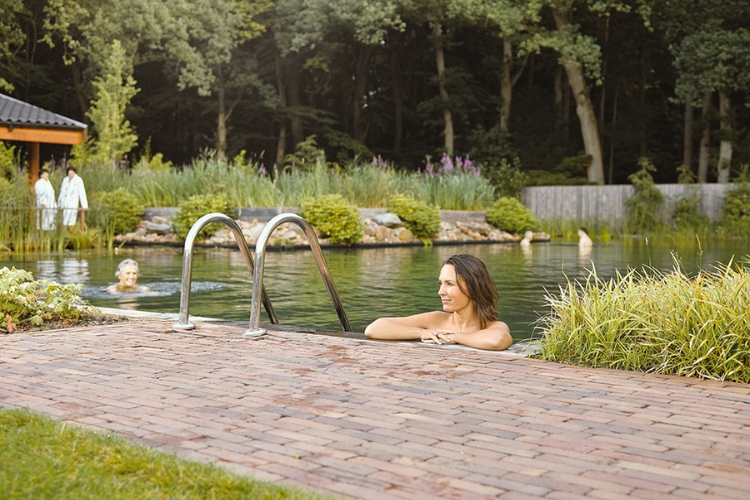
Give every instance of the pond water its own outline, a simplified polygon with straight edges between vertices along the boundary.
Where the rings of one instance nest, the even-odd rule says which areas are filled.
[[[595,245],[589,254],[580,254],[576,243],[535,243],[527,250],[516,244],[482,244],[446,246],[323,250],[353,330],[361,332],[375,317],[407,315],[441,308],[437,293],[437,277],[441,262],[452,254],[471,253],[485,261],[500,287],[500,318],[507,322],[516,341],[531,337],[538,317],[548,312],[544,299],[547,290],[554,293],[566,279],[582,279],[594,265],[598,275],[607,278],[634,267],[647,266],[667,270],[673,267],[672,248],[642,239],[615,239],[609,245]],[[63,283],[81,283],[85,285],[83,296],[96,306],[178,314],[182,268],[182,249],[154,247],[122,248],[117,255],[95,252],[16,256],[0,255],[0,266],[13,266],[31,271],[37,279],[50,279]],[[264,281],[281,325],[340,330],[340,325],[310,251],[267,252]],[[195,249],[194,256],[190,314],[200,316],[249,321],[252,281],[240,252],[229,249]],[[685,269],[691,273],[747,256],[750,250],[746,241],[718,240],[691,245],[677,253]],[[103,291],[107,285],[115,282],[114,269],[123,258],[133,258],[139,262],[141,275],[138,282],[159,294],[114,297]],[[264,311],[261,321],[268,322]]]

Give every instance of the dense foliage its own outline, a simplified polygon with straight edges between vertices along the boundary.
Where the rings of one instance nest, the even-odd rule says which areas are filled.
[[[103,230],[108,235],[124,234],[133,231],[143,215],[144,207],[135,195],[121,187],[113,191],[106,191],[95,193],[92,197],[92,214],[95,216],[88,219],[90,224]]]
[[[310,198],[304,201],[301,206],[300,216],[304,218],[312,225],[316,227],[322,232],[324,237],[328,237],[331,243],[345,243],[350,245],[361,240],[364,234],[362,221],[357,208],[346,201],[341,195],[333,194],[317,198]]]
[[[750,297],[750,274],[744,267],[720,266],[713,272],[702,272],[694,277],[687,276],[676,260],[673,271],[667,274],[651,268],[642,272],[635,270],[608,281],[601,280],[593,270],[584,283],[574,282],[561,287],[559,295],[551,294],[546,298],[551,310],[541,321],[542,332],[541,357],[550,360],[579,365],[651,372],[750,383],[750,316],[746,312]]]
[[[537,183],[564,175],[554,169],[583,154],[590,159],[574,176],[587,182],[625,183],[642,155],[653,158],[657,183],[674,181],[676,166],[684,163],[710,181],[750,160],[748,89],[750,4],[743,0],[613,1],[583,0],[516,2],[449,0],[416,5],[410,0],[359,1],[355,0],[186,0],[143,1],[0,0],[0,88],[15,97],[92,125],[90,135],[103,142],[92,154],[131,163],[149,147],[177,165],[187,164],[207,148],[216,149],[221,160],[245,150],[269,170],[299,164],[293,155],[313,135],[329,161],[378,156],[412,170],[422,167],[425,155],[468,154],[479,164],[516,157]],[[65,147],[42,145],[42,159],[64,154]]]
[[[526,231],[538,229],[540,225],[528,208],[527,208],[514,197],[502,197],[496,201],[492,207],[487,210],[486,218],[489,223],[501,230],[516,234],[521,234]]]
[[[90,305],[78,295],[84,286],[75,284],[62,285],[53,281],[42,280],[38,281],[34,280],[32,274],[24,270],[2,267],[0,273],[0,333],[11,333],[20,325],[26,324],[36,326],[42,325],[45,321],[56,320],[74,320],[95,311]]]
[[[186,238],[193,225],[203,216],[212,213],[221,213],[231,217],[235,217],[233,211],[227,201],[227,196],[223,193],[210,193],[208,194],[192,196],[180,204],[177,212],[172,222],[175,232],[182,238]],[[198,239],[210,237],[223,227],[221,223],[212,223],[205,226],[198,234]]]
[[[391,196],[389,203],[389,211],[397,215],[404,223],[407,228],[412,232],[414,236],[425,242],[432,236],[440,232],[441,228],[441,216],[438,208],[427,204],[423,201],[417,200],[407,195],[398,194]]]

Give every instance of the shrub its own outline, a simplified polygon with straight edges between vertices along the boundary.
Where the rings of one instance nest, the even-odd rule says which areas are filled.
[[[743,166],[740,176],[735,182],[734,187],[728,190],[725,194],[725,203],[722,209],[722,216],[719,222],[719,226],[725,233],[735,236],[747,236],[750,232],[750,178],[748,175],[748,166]]]
[[[671,215],[676,228],[694,231],[703,231],[710,226],[710,219],[700,211],[700,193],[693,192],[677,200]]]
[[[389,211],[395,214],[404,222],[406,227],[418,238],[424,242],[441,231],[441,216],[438,208],[428,205],[424,202],[416,200],[408,195],[398,194],[391,197],[389,201]]]
[[[192,196],[181,203],[173,221],[173,226],[177,235],[184,239],[186,237],[194,223],[201,217],[210,213],[221,213],[231,217],[235,217],[228,203],[226,195],[214,193],[215,194],[196,195]],[[223,227],[218,223],[212,223],[203,228],[198,235],[199,239],[209,238]]]
[[[79,292],[83,289],[83,285],[77,284],[62,285],[53,281],[35,281],[31,273],[19,269],[3,267],[0,272],[0,327],[9,333],[13,331],[19,324],[26,323],[35,326],[42,325],[44,321],[59,319],[77,319],[96,310],[79,296]]]
[[[656,186],[650,172],[655,172],[655,168],[649,159],[641,157],[638,162],[641,169],[628,177],[634,188],[634,195],[628,198],[625,203],[629,211],[628,230],[635,233],[651,232],[660,229],[663,225],[658,213],[664,204],[665,196]]]
[[[0,177],[4,178],[10,181],[16,177],[18,171],[19,161],[15,145],[7,146],[5,142],[0,141]]]
[[[488,161],[483,170],[485,175],[496,188],[497,192],[500,197],[519,197],[522,190],[528,183],[528,175],[522,172],[520,159],[515,157],[512,166],[504,157],[498,162],[495,160]]]
[[[95,196],[93,205],[92,224],[102,229],[107,233],[113,235],[131,232],[139,222],[144,211],[144,208],[137,197],[124,188],[119,188],[114,191],[107,191],[99,193]]]
[[[361,240],[363,236],[363,225],[357,208],[349,203],[340,194],[333,194],[315,198],[308,198],[302,204],[300,215],[317,228],[334,243],[343,242],[350,245]]]
[[[486,218],[489,223],[501,230],[516,234],[520,234],[529,230],[534,230],[539,227],[539,223],[528,208],[523,205],[520,201],[513,197],[502,197],[496,201],[492,207],[487,212]]]

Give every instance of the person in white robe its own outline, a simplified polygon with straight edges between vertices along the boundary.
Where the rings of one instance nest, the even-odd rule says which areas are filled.
[[[40,177],[36,182],[34,186],[36,196],[37,216],[37,229],[48,231],[55,229],[55,221],[57,205],[55,198],[55,191],[49,179],[49,171],[43,168],[40,172]]]
[[[58,199],[58,206],[63,209],[63,224],[66,226],[74,226],[76,223],[79,205],[82,209],[87,210],[88,208],[87,196],[82,178],[78,176],[75,168],[71,166],[67,168],[67,175],[62,182],[60,192]]]

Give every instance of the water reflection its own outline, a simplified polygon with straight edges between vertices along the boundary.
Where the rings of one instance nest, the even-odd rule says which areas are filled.
[[[442,261],[456,253],[472,253],[485,262],[499,285],[501,319],[508,323],[516,340],[529,337],[539,316],[548,312],[544,304],[545,293],[558,293],[559,284],[569,280],[584,279],[592,268],[604,279],[632,268],[647,265],[666,270],[672,268],[673,262],[669,246],[657,247],[635,238],[617,240],[609,245],[596,245],[583,252],[576,243],[535,243],[525,249],[517,244],[472,245],[384,248],[361,250],[325,250],[324,254],[353,329],[360,331],[375,318],[383,316],[404,316],[440,308],[437,279]],[[84,283],[83,296],[100,307],[134,308],[145,311],[178,313],[183,252],[168,248],[124,248],[117,256],[103,252],[68,253],[61,255],[28,255],[12,260],[0,255],[0,266],[13,266],[31,271],[37,278],[50,279],[64,283]],[[281,324],[332,329],[341,328],[311,251],[267,252],[264,282]],[[252,290],[252,278],[239,251],[223,249],[199,249],[194,253],[191,304],[191,314],[245,321],[249,319]],[[678,252],[687,272],[710,268],[718,262],[727,263],[734,255],[743,256],[748,253],[742,241],[714,241]],[[112,282],[115,267],[126,256],[140,263],[140,282],[159,295],[135,294],[117,297],[104,292]]]

